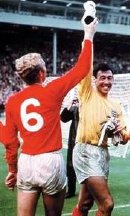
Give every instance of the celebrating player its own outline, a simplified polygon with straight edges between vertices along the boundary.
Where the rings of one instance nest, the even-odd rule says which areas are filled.
[[[78,107],[79,105],[78,98],[75,97],[70,103],[69,105],[62,110],[61,115],[61,121],[65,123],[71,121],[69,132],[68,144],[67,155],[67,167],[66,165],[67,173],[67,188],[68,190],[65,197],[67,198],[71,198],[71,197],[75,196],[76,188],[76,177],[75,172],[73,166],[72,159],[73,149],[75,145],[75,141],[77,132],[77,128],[79,119],[79,114]]]
[[[126,144],[128,140],[128,136],[123,118],[120,104],[114,99],[110,98],[108,94],[112,86],[114,78],[112,69],[109,65],[105,64],[99,64],[97,68],[94,71],[95,83],[96,87],[93,87],[91,77],[92,79],[92,69],[85,79],[83,79],[79,85],[80,108],[79,113],[79,123],[77,131],[77,137],[76,139],[77,143],[74,148],[73,155],[73,163],[77,178],[80,185],[80,191],[78,205],[74,208],[72,216],[87,216],[89,211],[93,205],[94,201],[95,201],[98,207],[98,211],[96,212],[96,216],[110,216],[114,205],[113,201],[107,182],[109,170],[109,158],[110,160],[108,149],[108,138],[111,137],[114,145],[118,145],[118,143]]]
[[[17,73],[26,84],[26,87],[20,92],[10,97],[6,105],[6,137],[5,142],[6,154],[6,158],[9,168],[9,172],[6,178],[5,182],[9,189],[13,189],[17,181],[18,195],[18,216],[34,216],[36,211],[37,204],[40,193],[42,194],[45,211],[45,215],[50,216],[60,216],[62,211],[64,200],[66,181],[66,174],[63,159],[61,152],[62,144],[60,122],[60,110],[63,99],[69,90],[75,86],[79,82],[87,75],[90,69],[92,58],[92,41],[95,33],[97,22],[96,17],[91,24],[87,25],[84,22],[84,41],[81,53],[75,66],[63,76],[53,81],[45,86],[42,84],[46,76],[46,66],[40,54],[36,53],[29,53],[16,60],[15,64]],[[21,153],[17,163],[18,150],[20,146],[20,143],[18,137],[19,132],[23,142],[21,145]]]

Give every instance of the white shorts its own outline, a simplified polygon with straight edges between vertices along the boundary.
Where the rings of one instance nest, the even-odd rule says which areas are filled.
[[[45,153],[37,155],[29,155],[22,153],[20,155],[18,162],[17,186],[18,189],[28,192],[36,192],[40,190],[44,193],[50,194],[51,195],[56,193],[62,190],[66,185],[66,173],[65,166],[62,154],[60,149],[60,151],[57,151],[49,153]]]
[[[101,147],[82,143],[84,144],[76,144],[73,150],[73,164],[78,182],[81,183],[86,179],[92,176],[103,176],[107,179],[108,178],[109,170],[109,164],[110,156],[107,148],[103,148]]]

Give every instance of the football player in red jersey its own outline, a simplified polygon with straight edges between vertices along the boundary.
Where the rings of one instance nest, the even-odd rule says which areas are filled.
[[[97,24],[97,20],[96,17],[91,24],[87,25],[83,22],[84,32],[84,40],[82,46],[82,50],[75,66],[63,76],[53,81],[46,85],[43,85],[46,75],[46,66],[40,54],[36,53],[28,53],[15,61],[16,70],[18,74],[27,86],[21,91],[10,97],[6,105],[6,125],[5,129],[6,137],[4,142],[6,150],[6,158],[9,169],[9,172],[5,180],[5,183],[9,189],[13,189],[17,181],[18,195],[18,216],[35,216],[36,208],[39,196],[42,194],[45,211],[45,215],[50,216],[60,216],[62,211],[64,200],[66,181],[66,173],[63,158],[61,151],[62,147],[62,142],[60,122],[60,111],[62,102],[67,92],[80,82],[89,72],[92,63],[93,37],[95,33]],[[23,141],[21,145],[18,137],[19,132]],[[18,150],[20,146],[21,152],[17,163]]]

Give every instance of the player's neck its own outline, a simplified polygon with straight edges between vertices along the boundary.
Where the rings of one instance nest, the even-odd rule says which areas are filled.
[[[42,86],[44,84],[40,82],[39,83],[35,83],[32,85],[37,85]]]

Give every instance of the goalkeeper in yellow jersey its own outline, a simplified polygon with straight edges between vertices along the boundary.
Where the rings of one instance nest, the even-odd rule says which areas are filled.
[[[98,65],[93,74],[92,73],[92,68],[87,76],[83,79],[79,85],[79,98],[80,102],[79,111],[79,123],[77,131],[76,144],[74,148],[73,155],[73,163],[76,174],[77,179],[80,184],[80,188],[79,199],[77,206],[73,210],[72,216],[87,216],[89,211],[93,205],[94,202],[96,202],[98,209],[95,215],[98,216],[110,216],[113,209],[114,205],[113,199],[110,193],[107,182],[109,170],[109,160],[110,158],[108,148],[108,137],[112,138],[112,141],[114,145],[118,146],[119,143],[123,144],[127,143],[128,139],[126,128],[123,118],[120,103],[114,99],[114,100],[108,95],[113,83],[114,79],[113,75],[113,71],[108,64],[102,64]],[[94,75],[95,79],[95,87],[92,83],[92,75]]]

